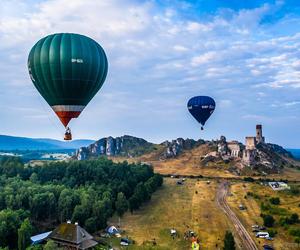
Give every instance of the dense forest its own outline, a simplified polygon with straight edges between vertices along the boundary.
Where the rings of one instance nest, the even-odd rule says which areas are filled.
[[[116,212],[121,217],[128,209],[132,212],[140,207],[142,203],[150,199],[153,192],[162,184],[163,180],[161,176],[154,173],[151,166],[143,164],[116,163],[104,158],[84,161],[54,162],[38,166],[33,166],[23,163],[20,159],[12,157],[1,157],[0,163],[0,249],[6,247],[10,249],[26,249],[31,235],[53,229],[56,225],[69,219],[78,223],[91,233],[106,227],[106,220]]]

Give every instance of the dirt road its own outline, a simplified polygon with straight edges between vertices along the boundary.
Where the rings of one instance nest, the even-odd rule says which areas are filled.
[[[218,205],[224,212],[232,223],[235,229],[235,234],[239,236],[241,244],[242,244],[242,249],[253,250],[258,250],[258,248],[253,240],[247,231],[238,218],[228,205],[226,201],[226,197],[228,193],[229,186],[229,182],[222,182],[219,186],[217,191],[216,200],[216,201]]]

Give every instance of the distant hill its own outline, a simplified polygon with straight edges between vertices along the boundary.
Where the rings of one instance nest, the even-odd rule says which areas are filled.
[[[299,159],[300,159],[300,149],[285,149],[288,151],[292,154],[294,158]]]
[[[11,150],[47,150],[70,149],[76,149],[89,145],[95,141],[92,140],[75,140],[66,142],[52,139],[38,139],[22,137],[9,136],[5,135],[0,135],[0,150],[6,150],[4,151]]]

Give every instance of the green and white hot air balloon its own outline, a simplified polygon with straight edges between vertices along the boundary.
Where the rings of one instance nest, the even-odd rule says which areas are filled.
[[[46,101],[51,107],[59,118],[63,125],[66,127],[72,118],[77,118],[91,100],[96,94],[102,86],[106,78],[108,69],[108,63],[106,55],[102,47],[97,42],[90,38],[79,34],[64,33],[50,35],[43,38],[34,45],[29,54],[28,61],[28,68],[31,79],[35,87]]]

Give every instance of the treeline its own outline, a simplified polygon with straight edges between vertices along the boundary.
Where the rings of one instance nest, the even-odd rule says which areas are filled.
[[[160,175],[154,173],[151,166],[141,164],[115,163],[104,158],[95,160],[63,162],[56,162],[38,166],[24,165],[19,158],[1,158],[0,164],[0,247],[6,247],[24,249],[27,244],[31,233],[37,233],[41,230],[52,229],[54,225],[69,219],[78,223],[92,233],[106,227],[106,220],[116,212],[121,217],[128,209],[132,212],[140,207],[142,203],[150,199],[153,192],[162,185],[163,179]],[[17,245],[18,239],[22,238]]]

